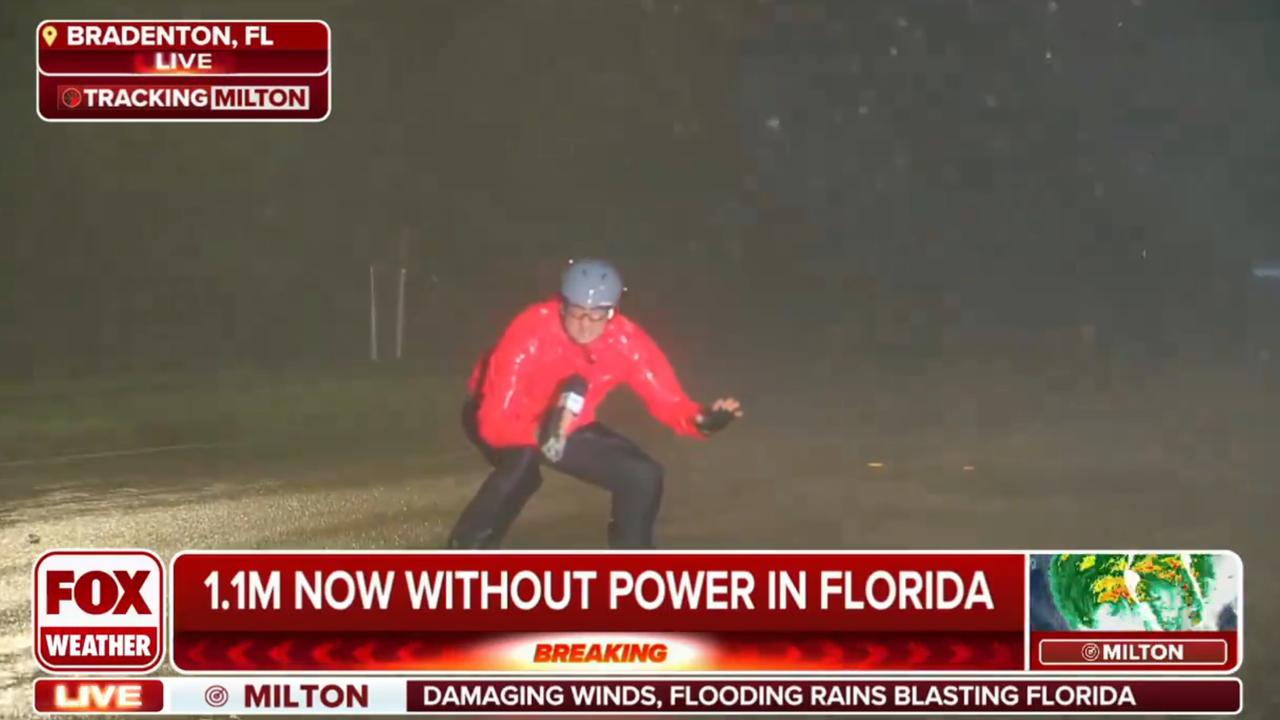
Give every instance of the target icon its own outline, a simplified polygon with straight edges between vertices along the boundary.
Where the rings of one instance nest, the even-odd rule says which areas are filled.
[[[220,685],[212,685],[205,690],[204,697],[206,703],[211,707],[221,707],[225,705],[229,698],[229,694],[226,688]]]
[[[62,90],[59,96],[60,103],[64,108],[73,109],[77,107],[81,104],[83,97],[82,92],[77,88],[73,87],[69,87]]]

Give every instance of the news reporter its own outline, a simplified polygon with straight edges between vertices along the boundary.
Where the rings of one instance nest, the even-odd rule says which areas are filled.
[[[617,310],[624,288],[619,271],[603,260],[586,259],[570,263],[563,274],[559,296],[527,307],[510,323],[499,342],[473,371],[463,414],[464,430],[494,468],[459,518],[449,537],[448,548],[497,548],[520,511],[541,485],[543,464],[609,491],[612,497],[607,539],[612,548],[654,548],[653,531],[661,500],[664,475],[662,466],[631,440],[594,419],[598,405],[619,383],[635,390],[654,417],[685,437],[708,437],[744,414],[740,402],[729,396],[703,406],[686,396],[664,353],[640,326]]]

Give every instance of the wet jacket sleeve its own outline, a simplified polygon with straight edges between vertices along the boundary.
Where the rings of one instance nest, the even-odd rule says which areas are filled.
[[[699,438],[705,437],[697,429],[695,419],[701,409],[700,405],[686,395],[665,355],[655,342],[637,325],[630,339],[633,360],[628,376],[628,383],[646,405],[652,415],[680,435]]]
[[[538,409],[532,408],[527,390],[528,377],[533,364],[530,360],[538,353],[540,341],[536,315],[526,311],[514,320],[504,333],[490,356],[481,392],[482,399],[478,412],[478,429],[483,441],[495,447],[536,445]]]

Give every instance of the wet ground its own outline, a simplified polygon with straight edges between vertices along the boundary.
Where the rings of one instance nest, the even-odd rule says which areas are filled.
[[[747,394],[749,418],[710,443],[675,440],[623,402],[610,419],[641,441],[667,466],[667,491],[660,523],[660,542],[671,548],[897,548],[1226,547],[1240,552],[1246,565],[1245,718],[1280,717],[1280,650],[1266,640],[1280,632],[1274,525],[1280,506],[1274,468],[1280,467],[1275,404],[1245,388],[1189,388],[1173,379],[1137,394],[1029,393],[1024,385],[993,381],[976,388],[917,377],[869,379],[822,400],[770,388]],[[166,557],[183,548],[435,548],[485,471],[460,438],[454,446],[390,449],[349,455],[331,450],[263,454],[240,448],[211,448],[61,463],[0,467],[0,717],[22,717],[30,714],[31,642],[29,607],[31,561],[44,549],[59,547],[147,547]],[[509,536],[509,547],[600,547],[608,499],[598,490],[551,474]]]

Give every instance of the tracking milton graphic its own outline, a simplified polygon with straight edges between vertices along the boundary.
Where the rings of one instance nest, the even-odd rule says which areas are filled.
[[[318,122],[328,117],[330,106],[330,27],[319,20],[259,21],[96,21],[46,20],[38,27],[36,48],[38,116],[48,122]]]

